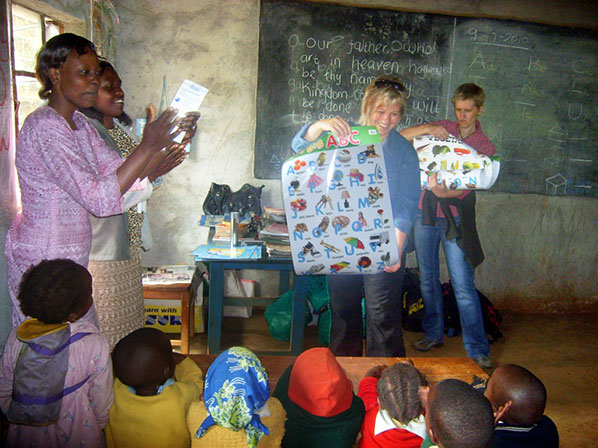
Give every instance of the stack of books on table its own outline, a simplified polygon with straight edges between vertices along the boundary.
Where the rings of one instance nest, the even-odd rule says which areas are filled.
[[[230,244],[230,236],[231,232],[230,215],[202,215],[198,225],[212,228],[211,229],[209,239],[209,241],[218,244],[226,245]],[[250,230],[251,219],[246,217],[240,217],[237,228],[237,233],[239,244],[258,244],[257,233],[255,230]]]
[[[269,256],[273,258],[291,258],[291,250],[288,229],[285,223],[272,222],[260,231],[260,239],[263,243]]]
[[[213,241],[217,241],[230,242],[231,229],[230,220],[224,221],[218,225],[213,227],[215,231],[213,237]],[[249,226],[247,222],[240,222],[237,227],[237,235],[239,239],[244,238],[247,234]]]

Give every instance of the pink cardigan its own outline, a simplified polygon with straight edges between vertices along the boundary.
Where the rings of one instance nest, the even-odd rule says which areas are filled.
[[[123,213],[123,201],[116,175],[117,168],[123,163],[123,159],[106,145],[84,115],[77,111],[73,117],[78,129],[72,130],[64,118],[47,105],[35,111],[27,117],[17,139],[16,165],[21,192],[22,210],[14,219],[7,236],[5,250],[8,266],[8,285],[13,305],[13,326],[21,324],[23,317],[15,302],[19,283],[24,270],[44,259],[67,258],[87,267],[91,243],[90,213],[97,216],[106,216]]]

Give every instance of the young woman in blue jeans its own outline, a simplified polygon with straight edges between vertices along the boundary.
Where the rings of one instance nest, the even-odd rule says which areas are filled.
[[[428,180],[430,189],[422,191],[416,220],[414,226],[414,235],[425,313],[423,324],[424,336],[412,345],[418,351],[426,351],[443,345],[444,322],[442,293],[440,284],[439,247],[442,243],[449,273],[456,296],[466,353],[482,368],[491,368],[489,343],[484,326],[480,303],[474,281],[474,268],[482,262],[483,256],[477,233],[475,219],[475,191],[449,190],[444,183],[439,184],[435,172]],[[464,84],[456,89],[452,100],[457,121],[445,120],[404,129],[400,133],[409,140],[420,135],[430,135],[444,139],[452,134],[481,153],[490,156],[494,155],[494,146],[482,131],[478,118],[483,110],[485,94],[482,88],[474,84]]]

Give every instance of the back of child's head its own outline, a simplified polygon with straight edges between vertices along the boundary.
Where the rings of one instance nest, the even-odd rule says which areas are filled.
[[[546,389],[542,381],[527,369],[518,365],[508,364],[499,367],[494,371],[488,383],[486,395],[495,406],[501,406],[511,400],[511,405],[502,417],[502,421],[508,425],[526,427],[531,426],[538,422],[544,413],[547,397]]]
[[[419,395],[420,388],[428,385],[427,381],[420,371],[413,366],[405,363],[397,363],[387,368],[383,371],[377,384],[377,392],[381,408],[387,411],[391,417],[406,425],[412,420],[416,419],[422,414],[423,410]]]
[[[261,410],[265,407],[270,396],[269,380],[264,366],[257,356],[249,349],[237,346],[229,348],[220,354],[211,364],[206,374],[204,386],[204,402],[208,415],[197,430],[194,437],[201,438],[215,425],[237,432],[243,429],[246,435],[247,446],[256,446],[263,436],[269,434],[269,429],[261,422]]]
[[[21,310],[26,316],[32,317],[47,324],[55,324],[69,321],[73,322],[84,315],[92,304],[92,281],[91,276],[87,269],[71,260],[65,259],[53,259],[51,260],[44,260],[28,269],[23,275],[19,288],[18,298]]]
[[[153,328],[142,328],[132,332],[119,341],[113,350],[113,360],[114,374],[122,383],[135,389],[139,394],[155,395],[158,387],[174,374],[175,363],[172,353],[172,348],[169,337],[160,330]]]
[[[428,431],[433,433],[437,444],[443,448],[488,448],[494,433],[494,419],[492,407],[489,400],[467,383],[454,379],[447,379],[440,382],[431,389],[428,396],[426,410],[426,420]]]
[[[306,411],[319,417],[332,417],[350,408],[353,400],[353,385],[331,351],[325,347],[318,347],[307,350],[298,356],[290,373],[288,393],[289,399]]]

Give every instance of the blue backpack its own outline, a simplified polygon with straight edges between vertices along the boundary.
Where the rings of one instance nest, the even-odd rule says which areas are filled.
[[[33,318],[24,322],[17,331],[17,338],[24,344],[20,352],[14,372],[12,398],[6,417],[11,423],[24,425],[41,426],[53,424],[58,421],[62,398],[80,388],[89,378],[69,387],[64,387],[65,379],[69,363],[69,346],[91,333],[84,332],[71,335],[69,324],[50,325],[44,324]]]

